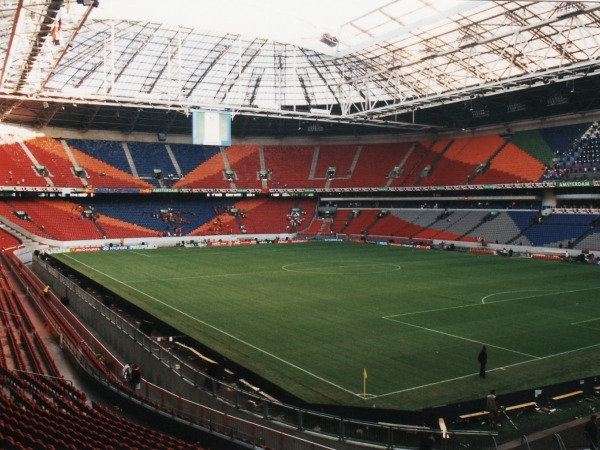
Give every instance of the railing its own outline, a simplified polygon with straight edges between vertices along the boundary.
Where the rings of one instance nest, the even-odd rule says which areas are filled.
[[[560,434],[557,433],[553,435],[558,446],[559,450],[567,450],[567,447],[566,447],[562,438],[560,435]]]
[[[442,431],[438,429],[352,420],[300,408],[275,401],[213,378],[192,366],[143,333],[139,329],[40,258],[36,262],[73,295],[87,304],[146,351],[151,354],[183,380],[206,394],[218,399],[223,406],[222,411],[183,398],[147,381],[142,382],[141,390],[137,393],[140,397],[172,414],[188,417],[201,426],[214,430],[221,430],[229,434],[242,437],[250,442],[272,448],[284,448],[292,450],[325,449],[329,447],[309,441],[310,436],[328,441],[371,445],[379,448],[418,447],[423,435],[432,435],[448,449],[450,444],[458,446],[462,442],[479,449],[495,448],[494,431],[446,431],[451,440],[442,439]],[[105,367],[117,378],[122,365],[61,302],[54,298],[53,307],[65,314],[63,319],[74,328],[83,345],[87,345],[94,353],[103,355]],[[77,359],[98,381],[109,384],[113,381],[86,360],[81,349],[69,342],[66,346]],[[306,440],[278,430],[260,425],[258,420],[268,420],[270,423],[307,434]],[[54,328],[61,334],[61,324],[54,323]],[[241,413],[246,414],[247,418],[237,417]],[[116,389],[123,388],[117,383]],[[238,412],[234,416],[229,411]]]

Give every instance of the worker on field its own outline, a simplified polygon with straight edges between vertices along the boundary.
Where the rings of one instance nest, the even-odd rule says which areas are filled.
[[[487,349],[485,345],[484,344],[481,350],[478,355],[478,361],[480,365],[480,370],[479,374],[481,378],[485,378],[486,374],[487,354]]]
[[[489,395],[487,395],[486,400],[486,410],[490,413],[489,418],[491,426],[498,423],[499,413],[499,407],[497,398],[495,390],[491,390]]]

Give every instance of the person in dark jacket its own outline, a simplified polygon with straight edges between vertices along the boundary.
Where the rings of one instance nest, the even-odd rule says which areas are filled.
[[[479,353],[478,357],[478,361],[480,365],[480,371],[479,373],[480,377],[485,378],[486,374],[487,354],[487,349],[485,345],[484,345]]]

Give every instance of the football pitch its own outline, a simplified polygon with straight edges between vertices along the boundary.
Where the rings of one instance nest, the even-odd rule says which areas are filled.
[[[444,251],[432,251],[353,243],[313,242],[304,244],[140,250],[54,255],[59,259],[186,334],[308,402],[400,409],[414,409],[484,397],[492,389],[504,393],[600,374],[600,266]],[[477,356],[482,344],[488,347],[487,378],[479,378]]]

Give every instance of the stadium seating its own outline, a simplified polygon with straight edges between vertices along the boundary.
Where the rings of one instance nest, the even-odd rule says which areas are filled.
[[[145,181],[137,179],[131,174],[124,152],[120,143],[108,141],[73,141],[71,151],[74,158],[77,162],[79,167],[83,167],[87,175],[87,179],[88,185],[97,188],[105,188],[111,190],[117,188],[152,188],[151,184]],[[81,151],[77,147],[85,148],[87,152]],[[96,157],[97,153],[107,160]]]
[[[534,245],[539,246],[562,247],[566,248],[570,247],[569,243],[578,239],[588,231],[592,222],[597,216],[590,214],[552,214],[539,223],[535,223],[525,231],[525,235],[530,242]]]
[[[91,157],[96,161],[101,162],[118,170],[124,172],[131,174],[131,168],[128,161],[121,142],[115,141],[87,140],[75,139],[67,139],[66,141],[71,148],[75,149],[84,154]]]
[[[157,187],[164,187],[160,180],[164,179],[169,179],[169,175],[177,175],[177,172],[164,144],[140,142],[128,142],[127,147],[138,178],[142,179]]]
[[[489,168],[483,173],[477,177],[476,182],[480,184],[527,182],[537,181],[541,178],[544,168],[544,164],[540,161],[523,152],[512,143],[508,143],[491,161]]]
[[[0,148],[0,155],[4,151],[8,163],[2,178],[5,185],[25,182],[29,186],[45,186],[48,181],[35,170],[35,164],[47,167],[50,182],[58,187],[132,188],[170,187],[211,189],[248,188],[337,188],[434,186],[443,185],[510,183],[517,181],[536,181],[540,179],[554,154],[563,154],[566,147],[554,150],[554,146],[565,145],[565,140],[556,139],[558,131],[552,129],[536,132],[520,132],[508,141],[498,135],[490,135],[396,143],[366,144],[328,144],[315,146],[281,145],[253,146],[235,145],[221,151],[218,147],[194,146],[187,144],[174,144],[67,139],[63,141],[45,137],[28,140],[23,145],[6,138]],[[598,171],[598,138],[591,139],[571,170]],[[579,138],[585,126],[570,127],[572,140]],[[76,176],[74,170],[77,166],[85,169],[85,177]],[[260,180],[257,174],[262,170],[268,171],[267,180]],[[226,179],[225,170],[233,170],[234,180]],[[327,173],[330,168],[336,168],[333,176]],[[162,180],[156,175],[155,170],[161,170]],[[483,169],[477,170],[481,164],[487,164]],[[550,145],[545,139],[553,140]]]
[[[25,152],[19,143],[4,143],[0,145],[0,159],[3,161],[1,169],[2,177],[0,180],[4,186],[16,186],[21,185],[42,187],[47,185],[46,180],[35,171],[33,162]]]
[[[21,242],[20,240],[15,237],[4,230],[0,229],[0,249],[3,249],[18,246]]]
[[[260,164],[260,158],[257,146],[232,146],[227,148],[225,152],[230,168],[235,174],[237,178],[234,181],[236,187],[245,189],[256,188],[260,189],[262,185],[261,181],[258,176],[260,170],[263,170]]]
[[[400,186],[406,187],[420,185],[422,179],[428,175],[428,171],[432,166],[434,162],[438,157],[440,152],[446,147],[446,142],[433,141],[431,142],[428,141],[424,142],[420,142],[414,149],[408,160],[406,161],[405,166],[407,169],[400,178]]]
[[[322,145],[318,147],[318,158],[314,169],[313,178],[317,180],[321,180],[321,187],[327,187],[328,171],[331,168],[335,168],[335,174],[329,182],[329,187],[338,187],[340,179],[348,181],[353,180],[353,164],[360,156],[360,147],[356,145]]]
[[[82,187],[83,185],[81,178],[75,175],[73,163],[69,160],[69,156],[61,143],[54,139],[47,137],[39,137],[33,139],[27,140],[24,144],[40,166],[44,166],[53,185],[64,187]]]
[[[269,183],[269,187],[274,189],[289,188],[301,188],[316,187],[316,183],[310,181],[309,176],[313,161],[315,150],[313,146],[290,146],[265,146],[263,150],[266,169],[271,171],[271,179]],[[318,185],[323,186],[322,180]]]
[[[479,146],[470,146],[472,139],[467,138],[450,141],[436,141],[430,147],[432,152],[437,155],[427,171],[421,168],[422,174],[417,185],[424,186],[451,185],[458,185],[463,184],[467,181],[468,175],[474,171],[480,160],[476,155],[473,155],[474,161],[468,158],[472,152],[472,148],[479,148]]]
[[[110,449],[119,448],[158,449],[201,449],[201,447],[161,433],[125,420],[97,402],[89,406],[80,392],[65,380],[59,381],[45,381],[41,384],[33,375],[17,374],[8,370],[4,366],[0,366],[0,396],[3,406],[0,416],[2,432],[0,442],[3,448],[68,449]]]
[[[353,171],[352,178],[345,180],[336,180],[336,187],[383,187],[387,185],[391,182],[393,186],[399,185],[398,180],[403,179],[402,175],[406,174],[406,170],[410,170],[411,157],[403,164],[407,155],[415,155],[416,151],[409,152],[413,147],[413,143],[393,143],[391,144],[365,144],[361,146],[360,154]],[[394,168],[399,166],[402,171],[398,179],[389,179],[388,177]]]
[[[378,209],[362,209],[358,215],[350,220],[344,230],[343,233],[347,235],[367,235],[370,227],[376,222],[377,216],[380,212]],[[341,230],[335,229],[332,227],[333,231],[337,233],[341,233]]]
[[[166,231],[170,234],[174,233],[175,228],[181,229],[181,234],[186,234],[215,218],[215,209],[223,206],[228,202],[219,199],[203,200],[184,196],[164,198],[165,197],[143,196],[141,199],[135,196],[127,196],[123,198],[114,198],[104,196],[77,202],[82,205],[89,204],[101,215],[97,222],[103,224],[108,218],[117,219],[121,222],[121,226],[131,226],[149,232],[155,236]]]
[[[179,188],[192,188],[215,189],[227,189],[231,188],[231,184],[225,177],[225,173],[226,167],[221,153],[216,153],[202,164],[187,174],[185,178],[175,183],[172,187]]]
[[[180,170],[181,176],[185,178],[189,173],[219,152],[219,148],[214,146],[203,146],[188,144],[168,144]]]

